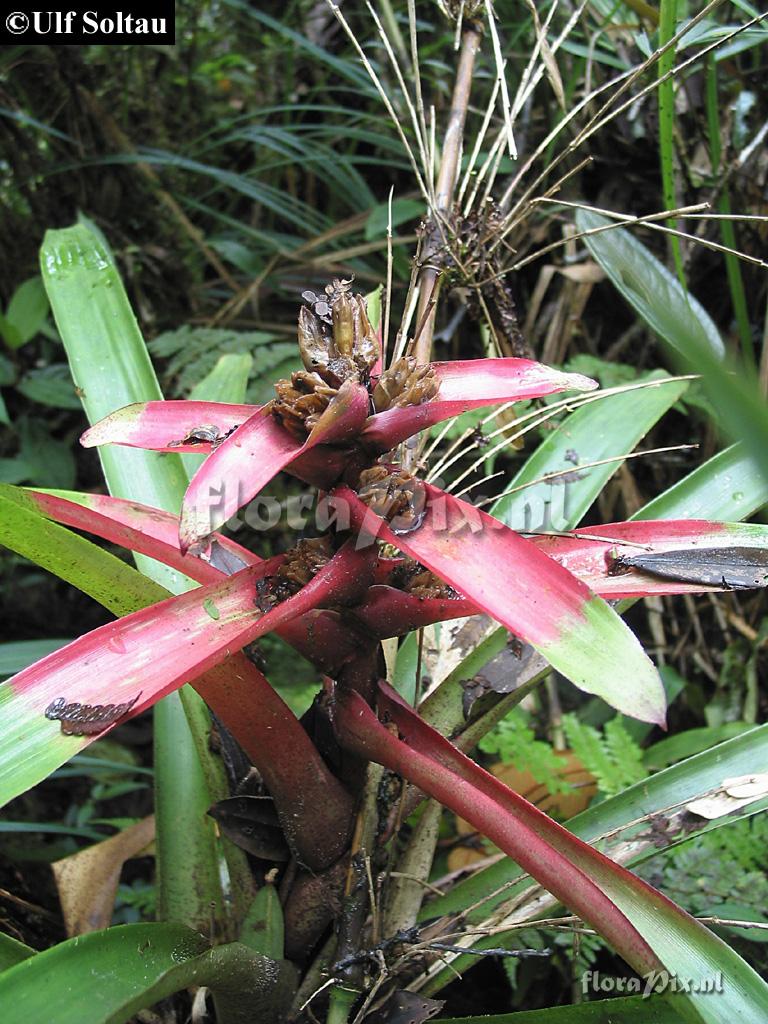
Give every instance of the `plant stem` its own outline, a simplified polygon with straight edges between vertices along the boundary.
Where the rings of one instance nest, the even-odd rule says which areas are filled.
[[[415,323],[421,326],[412,351],[418,363],[425,363],[430,361],[434,330],[436,302],[439,292],[441,253],[446,244],[446,220],[451,211],[457,180],[475,61],[481,38],[480,28],[475,22],[467,21],[463,30],[457,71],[449,118],[444,138],[435,196],[435,205],[431,213],[430,225],[420,255],[423,265],[419,278],[419,305]]]
[[[397,877],[391,878],[384,912],[383,931],[384,938],[394,935],[400,930],[409,928],[416,923],[426,889],[420,882],[428,879],[433,864],[443,807],[431,799],[424,808],[420,817],[414,828],[407,845],[397,863]]]

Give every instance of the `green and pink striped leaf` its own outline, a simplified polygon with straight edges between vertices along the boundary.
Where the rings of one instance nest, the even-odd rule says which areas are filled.
[[[196,554],[182,554],[178,540],[179,516],[135,502],[110,496],[71,492],[62,494],[31,489],[24,492],[24,496],[43,516],[67,526],[94,534],[113,543],[153,558],[176,569],[199,583],[210,583],[241,569],[258,563],[262,560],[246,548],[217,533],[211,552],[204,557]]]
[[[362,442],[380,452],[387,452],[400,442],[422,430],[472,409],[538,397],[569,390],[588,391],[598,387],[596,382],[582,375],[565,373],[531,360],[510,358],[467,360],[432,364],[439,383],[439,391],[435,397],[421,405],[394,407],[370,417],[363,432]]]
[[[665,712],[664,690],[657,671],[630,630],[617,614],[582,582],[530,542],[467,503],[425,483],[426,501],[422,523],[410,532],[396,533],[347,487],[337,488],[332,500],[349,511],[354,529],[380,538],[412,556],[517,635],[533,645],[559,671],[586,692],[596,694],[625,714],[663,725]]]
[[[251,641],[319,605],[354,600],[370,581],[370,553],[358,552],[348,543],[296,594],[262,615],[254,605],[256,582],[279,566],[280,558],[261,563],[212,584],[153,605],[94,630],[29,667],[0,686],[0,726],[4,746],[14,750],[14,758],[3,779],[1,793],[4,802],[40,781],[115,723],[109,720],[101,731],[85,736],[63,735],[59,721],[47,718],[46,711],[54,702],[95,706],[130,704],[130,715],[136,715],[171,691],[202,674]]]

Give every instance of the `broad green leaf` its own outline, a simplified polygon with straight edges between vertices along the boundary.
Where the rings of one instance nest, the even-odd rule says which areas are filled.
[[[104,243],[82,223],[68,228],[47,232],[41,251],[42,274],[80,399],[91,423],[132,402],[163,399],[140,331],[112,257]],[[105,448],[99,454],[111,494],[134,499],[178,514],[187,480],[179,455]],[[190,584],[176,572],[155,567],[152,574],[170,590],[178,592]],[[143,571],[148,571],[148,563],[140,562]]]
[[[22,283],[13,294],[3,320],[2,331],[4,339],[10,348],[19,348],[34,337],[42,326],[48,314],[49,306],[47,297],[40,277],[33,277]]]
[[[279,964],[237,943],[212,948],[206,939],[188,928],[173,924],[133,924],[124,925],[74,938],[27,959],[0,974],[0,996],[5,1024],[47,1024],[55,1018],[56,1024],[118,1024],[131,1020],[139,1010],[147,1008],[187,987],[205,985],[212,990],[220,1024],[246,1024],[277,1019],[292,995],[294,970],[286,963]]]
[[[648,998],[641,995],[612,999],[602,999],[571,1006],[559,1006],[543,1009],[487,1016],[477,1016],[435,1020],[432,1024],[679,1024],[684,1020],[669,1002],[660,998]],[[631,979],[604,972],[602,976],[610,982],[627,985]],[[591,971],[584,971],[584,976],[593,975]],[[591,984],[591,978],[587,977],[586,985]],[[597,984],[601,975],[597,974]]]
[[[239,940],[250,948],[274,960],[282,959],[284,955],[284,920],[282,907],[277,890],[273,884],[265,884],[257,893],[246,916],[240,931]]]
[[[508,489],[513,492],[499,498],[491,509],[493,515],[512,528],[529,532],[539,530],[561,530],[575,527],[601,492],[606,482],[621,466],[622,460],[687,389],[688,383],[658,374],[659,384],[631,390],[620,389],[599,393],[566,418],[538,447],[512,481]],[[618,456],[615,461],[581,470],[578,466]],[[564,475],[535,483],[553,472]]]
[[[768,483],[754,460],[743,445],[733,445],[708,460],[691,473],[647,504],[631,518],[645,519],[668,518],[703,518],[725,522],[745,519],[768,502]]]
[[[46,233],[40,256],[42,274],[73,377],[90,424],[130,403],[163,399],[143,338],[105,238],[86,221],[71,227]],[[170,771],[156,774],[156,789],[163,791],[162,804],[176,808],[172,823],[158,814],[157,845],[160,885],[168,915],[199,928],[212,921],[211,904],[217,908],[213,918],[225,912],[216,873],[218,858],[213,821],[197,813],[197,808],[213,801],[194,751],[206,750],[204,737],[193,738],[184,715],[179,713],[181,696],[173,693],[155,708],[155,754]],[[179,511],[188,479],[179,455],[106,448],[99,453],[110,494],[131,499],[174,513]],[[180,594],[194,585],[186,576],[144,556],[136,556],[137,565],[146,574],[173,593]],[[177,752],[192,767],[184,779],[173,770],[171,752]],[[213,883],[207,887],[198,882],[197,875]],[[182,825],[180,816],[184,808],[188,811]]]
[[[688,369],[702,374],[705,390],[719,421],[735,441],[744,441],[763,474],[768,477],[768,409],[753,372],[733,359],[726,357],[722,343],[710,318],[692,296],[688,295],[651,253],[624,228],[614,228],[596,235],[586,236],[585,240],[595,259],[606,272],[621,293],[643,318],[674,350]],[[580,210],[575,217],[580,229],[595,227],[609,222],[592,212]]]
[[[220,356],[215,366],[190,392],[189,399],[193,400],[241,404],[245,402],[248,379],[254,359],[249,353],[226,353]]]
[[[676,278],[625,228],[616,226],[595,234],[585,236],[584,241],[592,255],[624,297],[661,338],[682,355],[690,358],[699,350],[721,358],[725,350],[717,327],[698,301],[684,291]],[[576,225],[581,232],[617,223],[592,211],[578,210],[575,215]]]
[[[155,813],[160,826],[156,839],[156,847],[162,851],[159,870],[162,877],[157,894],[157,909],[160,920],[189,925],[207,934],[220,928],[226,920],[225,907],[213,903],[221,894],[220,867],[213,835],[212,820],[206,815],[212,801],[212,793],[202,765],[199,750],[191,732],[185,708],[185,700],[202,710],[208,727],[199,731],[206,739],[210,733],[210,717],[201,698],[194,691],[183,696],[177,692],[156,706],[154,757],[155,779]],[[193,891],[199,895],[195,905],[190,902],[190,865],[194,865]]]

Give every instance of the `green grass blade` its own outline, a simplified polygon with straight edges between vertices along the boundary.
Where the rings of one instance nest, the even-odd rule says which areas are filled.
[[[749,365],[755,366],[754,348],[743,280],[739,259],[731,252],[726,252],[724,256],[731,300],[739,334],[742,354]],[[720,126],[720,113],[718,97],[717,63],[712,54],[707,63],[705,85],[705,99],[712,175],[718,175],[721,171],[722,149]],[[726,219],[719,221],[722,243],[730,249],[737,250],[733,223]],[[717,203],[718,212],[727,215],[731,213],[730,191],[725,181]]]
[[[42,274],[56,322],[66,349],[72,375],[90,423],[132,402],[162,399],[162,395],[141,334],[110,252],[93,232],[80,223],[69,228],[47,232],[41,252]],[[187,481],[179,455],[114,448],[98,450],[110,493],[178,513]],[[151,575],[174,593],[189,585],[185,578],[169,569],[154,569]]]
[[[325,48],[313,43],[307,38],[289,28],[282,22],[266,13],[240,0],[226,0],[226,6],[253,18],[278,36],[284,38],[313,59],[323,64],[351,84],[355,91],[370,98],[376,95],[367,74],[361,69],[357,61],[336,57]]]

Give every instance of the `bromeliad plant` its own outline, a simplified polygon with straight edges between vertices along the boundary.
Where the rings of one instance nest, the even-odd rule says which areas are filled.
[[[264,407],[181,401],[133,404],[96,423],[82,438],[86,446],[114,444],[163,452],[208,453],[187,491],[180,517],[127,500],[99,495],[62,496],[37,490],[5,495],[17,510],[100,536],[163,563],[200,585],[91,632],[18,674],[1,688],[4,742],[17,745],[18,756],[2,787],[5,800],[25,790],[121,721],[138,714],[189,681],[256,767],[274,808],[291,869],[284,883],[285,954],[301,964],[335,919],[337,942],[330,966],[336,1010],[363,995],[371,979],[364,860],[374,858],[393,827],[386,798],[376,804],[382,828],[371,830],[366,764],[381,764],[475,825],[554,896],[605,937],[636,971],[677,970],[681,936],[711,945],[726,964],[731,951],[661,894],[562,827],[489,775],[403,701],[387,683],[381,642],[429,624],[483,612],[493,617],[584,691],[599,695],[618,710],[648,722],[664,724],[665,695],[655,667],[607,599],[763,585],[768,534],[766,527],[679,520],[618,523],[563,536],[523,537],[469,503],[424,482],[398,456],[411,457],[403,443],[420,431],[469,409],[596,386],[593,381],[520,358],[425,364],[408,353],[384,369],[364,298],[337,279],[320,300],[310,295],[299,313],[298,338],[304,369],[276,385],[277,398]],[[281,469],[322,490],[323,536],[300,540],[290,551],[263,561],[218,530]],[[272,630],[310,659],[325,676],[322,691],[308,720],[298,721],[243,649]],[[273,1019],[284,1013],[291,985],[277,972]],[[399,935],[377,937],[396,949]]]

